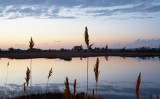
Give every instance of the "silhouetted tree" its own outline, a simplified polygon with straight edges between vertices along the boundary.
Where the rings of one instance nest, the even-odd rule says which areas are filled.
[[[12,47],[10,48],[8,48],[9,53],[10,52],[14,52],[15,49]]]

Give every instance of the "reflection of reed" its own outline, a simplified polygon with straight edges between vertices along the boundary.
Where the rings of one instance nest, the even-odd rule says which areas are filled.
[[[31,79],[31,72],[29,68],[27,66],[26,76],[25,80],[27,81],[24,83],[24,93],[26,93],[26,99],[27,99],[27,94],[26,85],[25,87],[26,83],[28,88],[30,77]]]
[[[48,93],[48,89],[47,91],[48,88],[48,84],[50,76],[51,78],[52,72],[53,74],[52,68],[51,68],[48,75],[48,78],[46,90],[46,94]],[[47,96],[45,94],[45,99],[47,99]]]
[[[30,90],[30,99],[31,99],[32,86],[32,51],[33,47],[35,44],[32,38],[32,36],[29,42],[30,54],[31,54],[30,67],[31,74],[30,87],[31,87]]]
[[[100,73],[99,68],[99,58],[97,58],[96,63],[94,69],[95,74],[96,86],[96,98],[97,96],[97,86],[99,74]]]
[[[6,87],[7,83],[8,73],[9,61],[7,64],[7,72],[6,76],[5,89],[5,98],[6,96]]]
[[[86,26],[85,28],[85,33],[84,34],[85,42],[87,46],[87,95],[88,93],[88,70],[89,60],[88,56],[89,50],[89,39],[88,30]]]
[[[140,72],[137,80],[136,89],[136,95],[137,99],[139,99],[139,90],[141,79],[141,74]]]

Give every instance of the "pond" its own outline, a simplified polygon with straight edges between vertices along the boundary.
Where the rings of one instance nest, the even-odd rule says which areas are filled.
[[[100,71],[98,80],[98,84],[97,89],[98,97],[107,98],[111,98],[115,97],[118,99],[136,99],[136,86],[137,78],[140,72],[141,72],[140,96],[141,99],[149,98],[151,93],[154,99],[158,93],[159,95],[160,93],[160,61],[158,57],[144,58],[134,58],[126,57],[128,58],[120,57],[99,57],[100,62],[99,67],[99,71]],[[69,77],[70,89],[73,94],[73,85],[75,78],[77,81],[77,92],[79,93],[87,91],[87,58],[74,58],[70,61],[66,61],[61,59],[52,59],[38,58],[36,59],[32,59],[32,93],[44,93],[46,90],[49,69],[53,67],[53,73],[49,80],[48,85],[48,91],[53,92],[63,92],[65,87],[64,82],[66,77]],[[5,94],[9,95],[13,94],[15,96],[23,95],[24,93],[23,85],[25,81],[27,67],[31,68],[30,65],[31,59],[15,59],[1,58],[0,61],[0,96],[3,96]],[[92,95],[92,90],[96,88],[96,84],[94,70],[94,66],[96,62],[97,57],[89,57],[89,67],[88,71],[89,75],[88,79],[89,79],[88,85],[89,89],[88,95]],[[6,66],[9,61],[9,67]],[[8,76],[6,75],[8,70]],[[28,88],[28,94],[29,92],[29,86]]]

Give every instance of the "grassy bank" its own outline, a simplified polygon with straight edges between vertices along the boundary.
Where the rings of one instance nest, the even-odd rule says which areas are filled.
[[[58,58],[69,59],[73,57],[87,57],[86,52],[34,52],[33,54],[32,52],[32,56],[30,53],[6,53],[0,54],[0,57],[3,58],[8,58],[23,59],[32,58],[30,57],[35,58]],[[100,56],[115,56],[130,57],[160,57],[160,53],[156,53],[140,52],[89,52],[88,55],[89,57]]]

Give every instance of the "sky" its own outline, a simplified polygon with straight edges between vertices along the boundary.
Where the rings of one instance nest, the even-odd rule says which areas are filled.
[[[108,44],[110,48],[115,48],[128,47],[128,48],[145,46],[154,47],[159,47],[160,41],[160,28],[159,30],[160,22],[160,0],[0,0],[0,49],[7,49],[10,47],[25,49],[28,49],[29,41],[32,35],[35,44],[35,48],[49,49],[72,48],[73,46],[82,45],[85,47],[84,36],[84,31],[86,26],[88,27],[89,37],[91,45],[93,43],[95,47],[104,47]],[[128,46],[132,44],[134,46]]]

